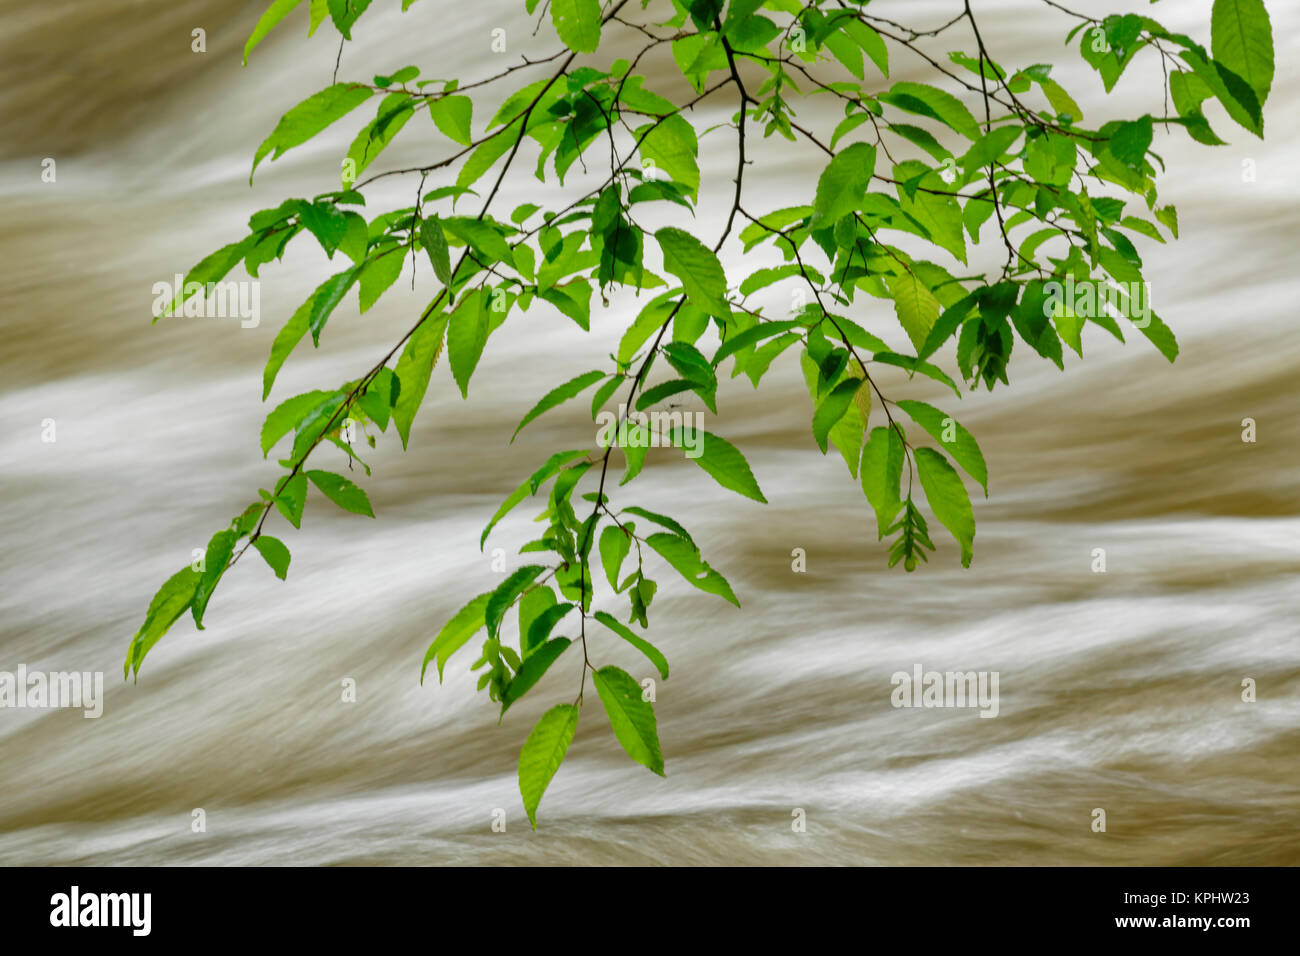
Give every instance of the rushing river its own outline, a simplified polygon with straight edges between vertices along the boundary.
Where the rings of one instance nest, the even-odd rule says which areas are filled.
[[[647,471],[618,495],[679,517],[741,597],[741,611],[662,573],[651,634],[673,664],[656,697],[668,778],[655,778],[622,755],[599,708],[589,706],[531,833],[515,787],[516,752],[540,712],[572,695],[578,659],[570,657],[503,721],[474,688],[470,649],[452,661],[444,684],[418,682],[420,658],[438,626],[468,598],[500,580],[490,552],[531,538],[525,508],[479,551],[478,533],[500,500],[552,450],[588,444],[594,429],[576,402],[506,442],[522,413],[548,388],[602,362],[638,303],[625,296],[594,318],[591,336],[542,309],[514,315],[492,339],[465,403],[440,364],[405,456],[388,438],[369,456],[374,522],[311,499],[301,533],[277,525],[294,554],[287,584],[251,558],[221,584],[200,634],[185,617],[151,654],[136,685],[120,680],[122,656],[156,586],[276,474],[257,449],[261,368],[277,328],[330,268],[307,238],[263,272],[260,326],[243,330],[234,318],[150,323],[151,287],[241,234],[248,215],[289,195],[330,190],[356,121],[247,177],[251,154],[287,106],[328,83],[338,49],[327,26],[309,41],[301,8],[240,69],[239,50],[263,4],[4,3],[0,3],[2,343],[0,670],[104,671],[104,716],[91,720],[74,710],[0,709],[0,863],[48,863],[952,863],[1243,864],[1300,862],[1300,511],[1300,335],[1295,322],[1300,6],[1272,1],[1278,67],[1263,144],[1211,109],[1224,148],[1199,147],[1177,128],[1156,138],[1169,169],[1160,197],[1179,206],[1182,241],[1141,245],[1157,310],[1179,335],[1183,353],[1172,367],[1136,332],[1123,347],[1095,328],[1062,374],[1018,345],[1009,388],[956,400],[930,382],[885,376],[886,394],[941,403],[977,435],[990,466],[990,497],[977,499],[976,560],[962,571],[951,540],[915,575],[888,569],[865,501],[836,455],[819,456],[807,428],[811,409],[791,353],[756,393],[743,378],[723,385],[715,429],[747,452],[769,506],[724,491],[679,455],[653,451]],[[472,77],[553,48],[518,2],[418,2],[404,16],[387,0],[363,18],[340,63],[344,79],[420,63],[426,75]],[[1051,60],[1089,118],[1159,109],[1157,60],[1127,74],[1111,99],[1062,38],[1073,22],[1034,0],[981,0],[981,27],[995,59],[1015,66]],[[427,270],[359,317],[353,298],[335,314],[316,353],[304,344],[284,369],[273,399],[356,377],[405,330],[436,287]],[[927,670],[999,672],[998,718],[969,709],[894,709],[890,676],[919,664]],[[767,142],[747,176],[747,205],[766,210],[810,197],[821,158]],[[730,197],[734,134],[720,129],[705,138],[705,197],[694,227],[712,242]],[[374,168],[411,166],[441,147],[429,121],[418,116]],[[926,27],[943,23],[952,2],[877,0],[872,12]],[[1172,26],[1208,39],[1209,0],[1154,7]],[[409,203],[415,180],[396,176],[376,185],[371,212]],[[598,658],[649,675],[633,650],[603,642]],[[863,321],[897,335],[888,303],[865,299]],[[533,199],[535,179],[510,180],[498,208]],[[925,63],[896,50],[896,78],[926,79]],[[699,112],[722,123],[735,107],[722,93]],[[929,49],[970,45],[959,25]],[[1074,0],[1087,13],[1111,13],[1126,4]],[[490,52],[493,28],[505,27],[509,53]],[[190,51],[193,28],[207,29],[207,53]],[[41,182],[44,157],[57,160],[56,182]],[[1093,809],[1107,811],[1107,833],[1092,832]],[[1256,420],[1257,442],[1242,442],[1242,419]],[[507,811],[506,833],[491,830],[496,807]]]

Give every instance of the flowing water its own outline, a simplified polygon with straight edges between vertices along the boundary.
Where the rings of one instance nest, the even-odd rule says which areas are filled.
[[[513,316],[493,338],[465,403],[440,366],[405,456],[382,439],[366,484],[378,519],[354,518],[313,498],[301,532],[279,531],[295,553],[287,585],[250,560],[222,583],[200,634],[184,619],[150,655],[137,686],[118,680],[124,651],[155,588],[276,473],[258,454],[260,369],[277,328],[329,269],[308,239],[263,273],[260,326],[242,330],[235,318],[149,323],[152,286],[241,234],[247,215],[288,195],[327,191],[356,122],[263,168],[249,190],[250,154],[287,106],[329,82],[337,50],[326,29],[307,41],[301,9],[240,70],[238,53],[262,4],[0,3],[3,312],[0,669],[105,671],[104,716],[91,720],[74,710],[0,710],[0,863],[950,863],[1243,864],[1300,862],[1300,641],[1296,629],[1300,477],[1295,265],[1299,7],[1272,2],[1278,69],[1262,144],[1211,109],[1211,122],[1233,145],[1210,149],[1162,131],[1155,146],[1170,166],[1160,197],[1179,206],[1183,241],[1142,247],[1157,309],[1179,335],[1183,353],[1171,367],[1136,333],[1125,347],[1096,331],[1063,373],[1017,348],[1010,389],[955,400],[927,382],[884,376],[885,394],[940,402],[977,435],[991,468],[990,497],[977,499],[976,560],[962,571],[950,542],[917,574],[888,570],[862,495],[837,458],[817,455],[797,364],[787,356],[756,394],[742,378],[723,386],[715,429],[744,449],[771,504],[742,500],[664,450],[618,498],[675,514],[741,595],[742,611],[663,575],[651,633],[673,664],[656,697],[668,778],[656,779],[622,755],[599,708],[585,707],[576,739],[530,833],[515,786],[516,751],[538,714],[572,694],[578,660],[567,659],[499,727],[461,652],[443,683],[418,684],[419,660],[436,629],[466,598],[495,584],[491,547],[512,549],[532,535],[523,511],[479,552],[477,534],[502,497],[551,450],[589,444],[593,429],[578,405],[549,414],[507,445],[520,414],[547,388],[599,363],[638,304],[620,297],[588,335],[541,309]],[[343,78],[419,62],[427,75],[482,75],[519,55],[550,52],[519,3],[422,0],[403,16],[392,2],[364,16],[341,62]],[[1071,20],[1032,0],[983,0],[976,6],[993,56],[1008,65],[1052,60],[1090,119],[1159,108],[1157,63],[1131,71],[1109,102],[1075,52],[1060,47]],[[284,370],[274,398],[356,376],[402,334],[435,288],[426,271],[361,317],[350,303],[336,312],[317,352],[303,346]],[[999,672],[1000,713],[891,707],[892,673],[924,669]],[[767,142],[746,177],[747,206],[765,210],[810,196],[820,159]],[[730,194],[733,133],[709,134],[700,235],[717,236]],[[446,148],[418,116],[375,168],[409,166]],[[877,0],[878,13],[925,27],[942,23],[952,3]],[[1160,7],[1171,26],[1208,38],[1209,0]],[[377,183],[371,210],[408,204],[416,182],[398,176]],[[603,642],[597,655],[647,677],[635,651]],[[539,187],[525,176],[503,189],[502,210],[533,197]],[[893,327],[889,304],[867,299],[860,316],[876,330]],[[896,78],[926,79],[925,63],[896,51]],[[735,107],[716,97],[699,112],[723,122]],[[507,29],[507,58],[489,52],[492,28]],[[930,50],[970,45],[959,25]],[[207,53],[190,51],[192,28],[207,29]],[[42,158],[57,160],[57,182],[40,181]],[[1091,831],[1094,808],[1107,811],[1107,832]],[[1245,417],[1256,420],[1258,441],[1241,441]],[[494,809],[507,811],[506,833],[491,830]],[[806,550],[806,573],[792,571],[793,549]],[[1242,701],[1242,679],[1256,681],[1257,701]],[[1092,572],[1096,548],[1106,549],[1107,573]],[[342,702],[345,678],[356,681],[357,702]],[[1075,0],[1089,14],[1123,7]]]

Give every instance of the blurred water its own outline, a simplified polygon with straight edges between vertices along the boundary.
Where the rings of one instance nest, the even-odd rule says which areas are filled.
[[[72,711],[0,710],[0,863],[1300,863],[1300,641],[1296,640],[1298,339],[1294,333],[1298,82],[1300,8],[1273,2],[1278,69],[1261,144],[1211,109],[1210,121],[1233,145],[1211,150],[1160,132],[1157,147],[1169,164],[1161,199],[1178,205],[1184,240],[1143,249],[1157,307],[1183,345],[1172,368],[1137,334],[1127,347],[1095,334],[1065,373],[1018,354],[1010,390],[967,397],[955,411],[980,440],[992,472],[971,570],[959,569],[950,543],[917,575],[888,571],[862,496],[837,459],[814,453],[806,396],[792,360],[776,367],[760,394],[734,380],[722,388],[717,429],[745,450],[771,505],[743,501],[664,451],[621,497],[680,517],[742,597],[741,611],[661,575],[652,636],[673,662],[656,704],[669,776],[655,779],[623,757],[598,708],[589,708],[531,834],[515,788],[517,748],[540,712],[571,694],[578,661],[570,658],[498,727],[461,654],[442,685],[418,685],[419,661],[435,630],[466,598],[499,580],[476,538],[500,499],[552,449],[587,444],[593,428],[577,406],[548,414],[507,446],[508,433],[534,398],[612,349],[636,302],[618,298],[586,337],[570,321],[537,310],[513,317],[491,343],[465,403],[440,367],[405,456],[382,440],[367,487],[379,518],[368,522],[311,501],[302,532],[282,532],[295,555],[287,585],[250,560],[221,585],[201,634],[185,620],[152,652],[137,686],[117,681],[124,651],[154,589],[276,473],[258,454],[260,371],[275,331],[328,268],[304,239],[264,274],[259,328],[219,319],[149,325],[150,287],[240,234],[248,214],[293,193],[330,190],[355,122],[261,170],[248,189],[250,154],[286,107],[328,82],[337,49],[326,30],[308,42],[300,11],[240,69],[239,50],[262,5],[192,2],[148,8],[121,0],[96,5],[0,3],[3,44],[3,353],[0,670],[105,670],[108,690],[101,720]],[[341,64],[468,75],[498,68],[488,33],[505,26],[513,56],[551,51],[514,1],[454,7],[423,0],[408,13],[368,12]],[[303,347],[282,373],[276,397],[356,376],[406,329],[435,286],[423,275],[359,318],[350,303],[334,315],[318,353]],[[992,55],[1012,66],[1051,60],[1092,121],[1118,109],[1060,40],[1071,22],[1028,0],[979,4]],[[1000,715],[890,707],[890,675],[919,663],[929,670],[1000,670]],[[747,205],[767,209],[808,196],[819,163],[767,141],[747,177]],[[714,237],[730,196],[731,134],[720,129],[710,150],[699,234]],[[437,134],[417,117],[375,168],[407,166],[429,156]],[[880,14],[928,26],[945,21],[948,2],[874,3]],[[1135,69],[1115,91],[1124,112],[1151,108],[1152,75]],[[1159,10],[1171,26],[1206,36],[1210,0]],[[371,211],[407,203],[416,183],[396,176],[371,196]],[[900,376],[881,383],[890,396],[954,402]],[[631,649],[603,642],[598,657],[648,677]],[[512,551],[531,531],[522,514],[489,542]],[[540,187],[524,177],[502,191],[500,209],[534,198]],[[925,64],[897,55],[896,78],[925,78]],[[894,320],[878,303],[864,318],[888,336]],[[190,53],[190,29],[208,28],[208,53]],[[57,158],[58,183],[40,183],[42,157]],[[1075,2],[1090,14],[1147,6]],[[1091,574],[1092,549],[1106,548],[1109,573]],[[1108,833],[1089,831],[1092,808],[1107,809]],[[721,123],[735,107],[720,100],[701,113]],[[807,574],[791,573],[791,549],[807,549]],[[1258,421],[1258,443],[1239,440],[1245,416]],[[1240,700],[1242,678],[1258,681],[1258,702]],[[342,704],[339,681],[351,677],[360,699]],[[508,810],[507,833],[489,830],[496,807]],[[790,831],[794,807],[807,811],[807,833]],[[208,832],[191,833],[191,810],[202,807]],[[1258,181],[1242,183],[1242,159],[1255,160]],[[57,443],[40,441],[47,418],[57,421]]]

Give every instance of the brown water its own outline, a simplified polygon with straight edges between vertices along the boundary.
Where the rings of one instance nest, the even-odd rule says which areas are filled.
[[[748,503],[663,451],[623,496],[679,516],[742,597],[742,611],[663,576],[652,635],[674,666],[656,704],[669,776],[657,780],[624,758],[598,709],[588,709],[531,834],[515,786],[516,751],[540,711],[571,694],[577,660],[568,660],[498,727],[461,654],[442,685],[418,685],[419,661],[435,630],[468,596],[492,586],[491,544],[512,549],[530,536],[527,521],[506,522],[481,556],[477,534],[501,498],[553,448],[584,445],[592,431],[578,407],[549,414],[507,446],[514,423],[542,391],[591,366],[614,344],[636,302],[619,299],[588,336],[539,310],[513,317],[492,342],[465,403],[440,367],[405,456],[382,441],[367,488],[379,518],[357,519],[312,500],[301,532],[282,532],[294,553],[288,585],[247,561],[219,589],[202,634],[184,620],[152,653],[136,686],[115,679],[153,589],[275,474],[258,456],[260,371],[276,329],[328,268],[304,240],[263,276],[261,326],[243,331],[233,319],[150,324],[151,286],[240,234],[248,214],[292,194],[329,190],[353,126],[246,177],[252,150],[287,106],[328,82],[337,50],[326,29],[307,42],[301,10],[240,70],[239,51],[261,4],[1,3],[3,347],[0,670],[104,670],[105,716],[86,721],[79,711],[0,710],[0,863],[1008,863],[1243,864],[1300,862],[1300,640],[1297,629],[1300,338],[1295,323],[1300,8],[1273,2],[1278,69],[1262,144],[1212,110],[1211,122],[1233,145],[1207,150],[1176,131],[1156,143],[1169,165],[1161,200],[1178,204],[1184,240],[1143,249],[1156,305],[1183,345],[1172,367],[1136,334],[1127,348],[1095,334],[1065,373],[1018,354],[1011,389],[954,402],[925,384],[886,379],[886,394],[940,402],[977,434],[991,467],[991,498],[977,501],[976,561],[961,571],[950,543],[914,576],[887,570],[865,502],[838,460],[815,454],[799,372],[787,360],[757,393],[735,381],[722,389],[717,430],[745,449],[771,505]],[[422,0],[409,13],[368,12],[342,63],[466,74],[497,68],[488,31],[505,26],[513,55],[550,52],[516,2],[465,6]],[[340,308],[315,354],[304,346],[281,375],[277,397],[355,376],[386,351],[435,289],[423,274],[362,317]],[[977,5],[994,56],[1008,65],[1054,59],[1091,121],[1116,109],[1059,40],[1070,24],[1031,0],[998,0]],[[1000,715],[890,707],[890,675],[919,663],[927,669],[1000,671]],[[766,144],[748,178],[749,205],[766,209],[808,196],[820,164]],[[715,132],[698,229],[715,236],[734,160],[727,131]],[[420,161],[436,139],[415,120],[380,163],[385,169]],[[1125,112],[1156,108],[1151,76],[1137,69],[1116,90]],[[1173,27],[1207,36],[1209,0],[1158,10]],[[876,2],[892,18],[937,25],[949,3]],[[371,199],[372,211],[407,203],[416,184],[394,180]],[[631,649],[600,644],[599,659],[649,674]],[[531,198],[539,187],[525,177],[504,191],[502,209]],[[924,79],[923,65],[898,53],[896,78]],[[208,29],[208,53],[190,52],[190,29]],[[894,320],[878,304],[863,318],[884,331]],[[39,181],[45,156],[57,158],[57,183]],[[807,549],[807,573],[791,572],[791,549]],[[1106,548],[1108,573],[1091,573],[1093,548]],[[1257,420],[1258,442],[1241,442],[1242,418]],[[791,832],[792,808],[807,811],[807,833]],[[357,681],[358,702],[341,702],[342,679]],[[1089,828],[1096,807],[1108,811],[1106,834]],[[508,811],[507,832],[491,832],[494,808]],[[1240,700],[1245,677],[1258,682],[1257,702]],[[44,419],[57,421],[57,442],[40,441]],[[207,832],[191,832],[193,809],[206,811]],[[1258,180],[1242,182],[1242,160],[1254,159]],[[1075,2],[1094,14],[1122,5]]]

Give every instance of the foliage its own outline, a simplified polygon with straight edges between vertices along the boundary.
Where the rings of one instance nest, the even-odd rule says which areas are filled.
[[[1017,66],[995,62],[969,3],[956,0],[950,22],[915,31],[881,15],[888,3],[756,0],[549,0],[549,17],[563,47],[472,82],[421,78],[419,67],[393,65],[372,80],[339,80],[290,109],[254,153],[254,171],[377,100],[343,160],[341,188],[254,213],[248,234],[195,265],[186,284],[217,282],[242,262],[251,275],[306,233],[342,268],[321,283],[276,335],[264,375],[265,401],[283,364],[309,331],[315,347],[354,286],[364,312],[396,281],[407,258],[427,259],[439,290],[405,335],[357,380],[281,400],[267,416],[261,437],[264,455],[288,442],[279,479],[210,540],[201,570],[184,568],[162,585],[126,655],[128,675],[187,608],[198,626],[220,580],[252,545],[282,579],[290,566],[288,547],[263,531],[274,512],[299,527],[309,483],[345,511],[374,517],[366,492],[348,478],[306,464],[327,443],[357,462],[348,421],[359,425],[371,447],[391,422],[404,448],[440,355],[464,397],[489,340],[512,314],[537,307],[588,329],[594,304],[620,288],[656,291],[630,323],[611,362],[555,386],[524,413],[516,430],[591,389],[593,419],[621,396],[621,412],[596,448],[555,452],[504,501],[482,536],[528,498],[542,501],[541,534],[520,550],[533,560],[463,606],[437,634],[425,655],[441,679],[448,660],[479,634],[478,687],[506,713],[576,642],[583,656],[579,694],[547,711],[526,739],[517,767],[529,820],[574,738],[589,671],[616,738],[631,757],[659,775],[665,770],[651,698],[628,672],[592,661],[596,633],[627,642],[665,679],[669,660],[643,634],[665,568],[703,591],[740,603],[679,521],[627,501],[616,507],[608,477],[616,446],[625,455],[624,486],[645,466],[645,426],[633,413],[690,393],[715,413],[719,374],[746,375],[756,389],[779,355],[796,352],[808,384],[812,438],[824,455],[834,446],[863,490],[891,564],[912,571],[935,547],[919,497],[958,544],[962,565],[971,563],[976,522],[962,472],[988,493],[988,470],[975,438],[940,409],[918,400],[885,398],[877,379],[885,367],[930,377],[961,396],[939,353],[954,342],[957,377],[969,387],[1005,385],[1015,340],[1063,369],[1064,346],[1082,356],[1082,328],[1091,321],[1120,339],[1130,323],[1172,362],[1179,348],[1164,321],[1138,303],[1143,263],[1134,238],[1163,242],[1178,232],[1177,210],[1158,201],[1155,129],[1221,144],[1201,107],[1216,99],[1235,122],[1259,137],[1273,72],[1272,34],[1262,0],[1214,0],[1210,49],[1144,15],[1087,16],[1048,0],[1025,4],[1071,24],[1065,39],[1110,91],[1140,53],[1158,57],[1168,80],[1164,111],[1091,125],[1046,62]],[[721,233],[711,244],[696,237],[693,214],[702,189],[700,103],[734,101],[734,191]],[[789,183],[796,204],[771,209],[743,188],[756,137],[782,137],[826,159],[816,184]],[[767,500],[743,453],[726,439],[679,424],[668,437],[721,486],[758,501]],[[446,155],[420,167],[363,175],[422,110],[448,142]],[[567,203],[499,211],[493,202],[527,148],[541,182],[580,181]],[[387,175],[419,176],[413,205],[367,216],[364,187]],[[370,0],[309,0],[311,31],[327,22],[349,39]],[[1060,285],[1101,295],[1105,279],[1127,288],[1116,309],[1082,308]],[[799,110],[810,97],[833,100],[842,116],[831,130],[816,130]],[[274,0],[247,43],[247,56],[302,0]],[[780,285],[807,304],[775,315],[751,300]],[[888,79],[900,57],[921,58],[935,83]],[[738,246],[766,263],[728,275],[718,253]],[[967,264],[981,240],[1006,250],[989,272]],[[692,93],[674,99],[655,79],[670,61]],[[632,60],[599,56],[619,32],[640,46]],[[625,603],[624,620],[594,605],[599,584]],[[561,623],[577,628],[577,640],[554,635]],[[649,230],[647,216],[678,223]],[[516,74],[538,76],[511,90]],[[427,177],[447,177],[426,193]],[[728,149],[720,133],[708,148]]]

